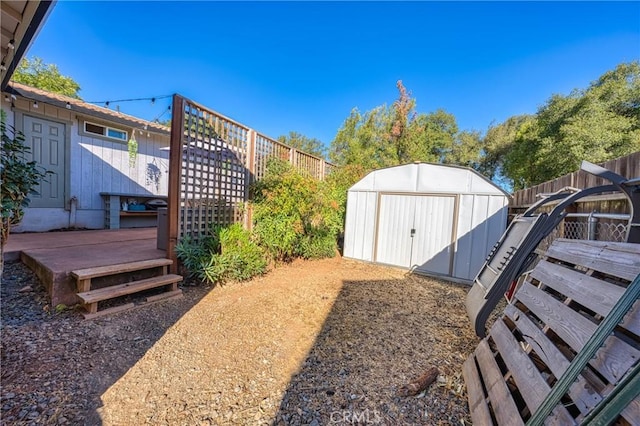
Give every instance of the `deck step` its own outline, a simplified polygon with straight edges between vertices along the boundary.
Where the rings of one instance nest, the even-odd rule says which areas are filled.
[[[171,259],[162,258],[156,259],[139,261],[126,263],[75,270],[70,273],[76,280],[87,280],[93,278],[141,270],[171,265],[173,263]]]
[[[158,295],[147,297],[146,300],[136,303],[126,303],[128,304],[107,308],[93,313],[87,312],[83,313],[84,318],[89,320],[121,312],[141,306],[145,306],[151,304],[168,300],[182,298],[183,294],[181,290],[177,290],[173,291],[169,291]]]
[[[184,278],[179,275],[170,274],[132,282],[79,293],[76,295],[86,304],[91,304],[110,299],[139,292],[145,290],[179,282]]]

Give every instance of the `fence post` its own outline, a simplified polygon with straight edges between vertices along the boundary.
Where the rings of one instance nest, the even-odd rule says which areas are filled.
[[[298,151],[294,148],[291,148],[290,152],[289,153],[289,161],[292,166],[296,167],[297,165],[296,157],[297,159],[296,151]]]
[[[185,99],[174,93],[172,101],[172,115],[170,139],[168,186],[168,210],[167,214],[168,230],[167,258],[172,259],[173,263],[170,267],[171,273],[177,273],[178,269],[178,260],[174,250],[179,238],[180,218],[181,205],[181,192],[182,152],[183,139],[185,131],[184,115],[185,113]]]
[[[589,215],[587,222],[587,226],[588,240],[596,240],[596,234],[598,219],[593,215],[597,212],[594,209]]]
[[[256,133],[254,129],[249,129],[247,135],[247,150],[246,167],[245,190],[244,202],[245,206],[244,219],[244,228],[250,230],[252,227],[252,212],[249,200],[249,186],[255,181],[256,169],[255,159],[256,155]]]

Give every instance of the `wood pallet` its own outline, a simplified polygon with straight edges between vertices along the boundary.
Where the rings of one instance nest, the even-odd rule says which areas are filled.
[[[184,278],[180,275],[168,274],[168,266],[172,264],[172,259],[154,259],[148,260],[76,270],[71,272],[71,276],[75,278],[77,283],[78,297],[84,304],[86,311],[83,315],[87,319],[95,318],[107,314],[118,312],[134,307],[134,303],[129,303],[98,310],[98,303],[104,301],[156,288],[164,287],[165,292],[152,296],[146,297],[145,301],[150,302],[182,296],[182,292],[177,285]],[[126,282],[97,289],[92,289],[92,279],[100,277],[115,276],[145,270],[155,270],[159,271],[161,275],[136,281]]]
[[[524,280],[511,302],[493,325],[487,338],[482,340],[475,351],[465,362],[463,372],[467,388],[470,412],[474,425],[512,425],[525,424],[543,403],[553,387],[569,367],[570,363],[583,349],[600,324],[618,302],[628,286],[640,273],[640,244],[569,240],[556,240],[535,268]],[[598,404],[611,393],[622,380],[626,380],[640,362],[640,302],[636,300],[631,310],[599,349],[546,420],[546,424],[568,425],[581,423]],[[620,407],[619,420],[634,425],[640,425],[640,398],[636,397],[625,407]]]

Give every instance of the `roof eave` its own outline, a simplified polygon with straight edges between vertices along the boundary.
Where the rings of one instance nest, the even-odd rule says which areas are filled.
[[[13,35],[14,45],[14,49],[7,49],[6,53],[3,57],[3,61],[7,70],[2,71],[2,79],[0,87],[4,91],[21,60],[43,25],[57,0],[44,0],[42,1],[29,1],[25,10],[22,16],[22,21]]]

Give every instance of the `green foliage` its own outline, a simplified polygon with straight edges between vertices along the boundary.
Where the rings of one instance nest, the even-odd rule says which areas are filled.
[[[355,108],[345,121],[332,142],[330,150],[330,160],[341,166],[352,164],[356,164],[368,170],[420,161],[425,162],[440,162],[476,165],[480,142],[479,134],[471,132],[460,133],[454,116],[441,109],[427,114],[418,114],[415,109],[416,103],[404,87],[400,80],[396,83],[400,95],[390,108],[384,105],[362,114]]]
[[[218,283],[223,283],[230,280],[239,281],[247,280],[266,271],[267,264],[262,251],[252,239],[249,231],[243,229],[240,224],[234,224],[227,227],[215,227],[206,235],[195,238],[188,236],[183,237],[176,247],[176,254],[189,273],[191,277],[201,282]]]
[[[498,171],[505,175],[515,190],[538,184],[577,170],[582,160],[599,163],[640,150],[640,62],[622,63],[613,70],[607,72],[583,90],[576,89],[566,96],[555,94],[542,106],[534,116],[512,117],[504,123],[491,127],[485,137],[485,156],[483,160],[484,171],[495,176]]]
[[[30,148],[25,145],[24,135],[20,132],[16,132],[12,126],[6,124],[6,113],[1,110],[0,123],[1,140],[0,157],[0,195],[1,213],[0,246],[3,247],[7,241],[11,226],[19,223],[24,215],[24,210],[30,203],[29,194],[37,194],[35,189],[43,180],[49,172],[42,171],[35,161],[27,161],[26,157],[30,154]]]
[[[297,257],[312,258],[329,257],[335,254],[337,238],[343,227],[343,212],[339,203],[334,194],[335,188],[330,181],[322,182],[316,180],[281,160],[274,159],[269,162],[265,178],[256,183],[252,189],[254,210],[254,231],[259,244],[274,261],[287,261]]]
[[[263,252],[257,244],[251,239],[251,233],[243,228],[241,224],[236,223],[221,230],[220,234],[221,253],[220,257],[223,263],[226,267],[223,275],[223,279],[230,279],[238,281],[247,280],[257,275],[263,274],[265,272],[267,265]]]
[[[220,252],[219,229],[213,227],[210,232],[205,235],[201,235],[197,238],[190,235],[185,235],[175,247],[176,256],[188,272],[190,277],[199,281],[207,281],[207,277],[204,271],[204,265],[207,265],[211,260],[211,258]]]
[[[305,153],[324,158],[326,149],[323,143],[319,140],[315,138],[310,138],[304,135],[294,131],[290,131],[288,135],[282,135],[277,138],[278,141]]]
[[[129,166],[131,167],[135,167],[138,151],[138,144],[135,138],[135,136],[132,131],[132,134],[128,142],[127,147],[128,145]]]
[[[45,64],[41,58],[35,57],[31,59],[27,58],[22,59],[12,76],[12,80],[29,86],[34,87],[54,93],[60,94],[74,98],[81,99],[79,95],[80,88],[79,84],[70,77],[62,75],[55,64]]]

